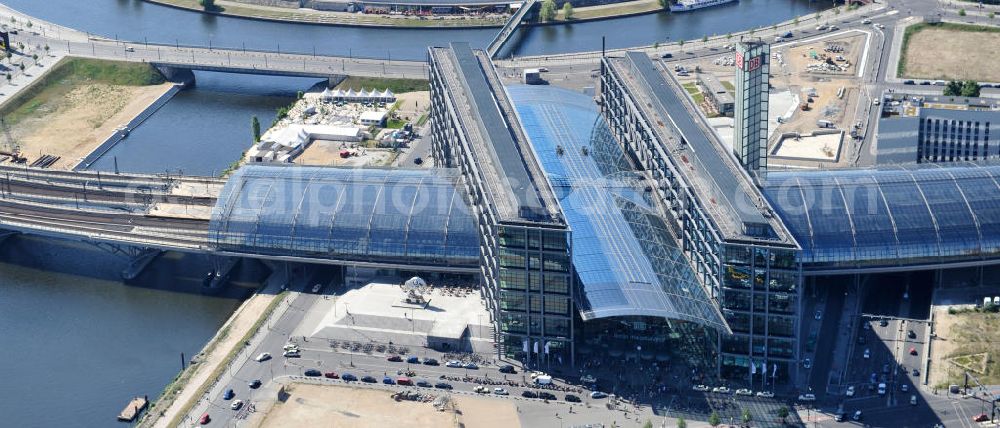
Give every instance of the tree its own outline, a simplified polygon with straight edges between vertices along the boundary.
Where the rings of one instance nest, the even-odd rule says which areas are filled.
[[[702,42],[705,43],[707,43],[709,39],[708,35],[704,35],[702,38]]]
[[[680,39],[678,42],[678,44],[682,51],[683,51],[683,47],[685,43],[685,41],[684,39]]]
[[[546,22],[551,21],[555,18],[556,14],[556,5],[554,0],[546,0],[542,3],[539,15],[539,17],[542,22]]]
[[[655,42],[654,43],[653,48],[656,49],[658,49],[660,45],[659,41]]]
[[[261,134],[260,131],[260,123],[257,116],[252,116],[252,134],[254,142],[259,142]]]
[[[733,37],[733,34],[731,33],[727,33],[726,35],[726,39],[729,40]]]
[[[679,428],[687,428],[686,422],[684,418],[682,417],[678,417],[676,421],[676,427]]]
[[[962,87],[960,92],[961,96],[968,97],[978,97],[980,94],[980,86],[977,82],[970,80],[962,82]]]
[[[717,412],[713,411],[710,415],[708,419],[708,423],[713,427],[715,427],[721,424],[721,418]]]
[[[29,29],[33,27],[33,23],[29,20],[26,24],[27,28],[29,28]]]
[[[966,16],[966,11],[963,7],[962,9],[959,9],[958,14],[960,16]]]
[[[670,3],[670,0],[658,0],[658,3],[660,7],[665,9],[669,7]]]
[[[12,75],[8,73],[6,74],[6,78],[8,82],[9,83],[10,83],[12,79]]]
[[[943,92],[944,96],[956,96],[975,97],[979,96],[980,91],[980,87],[978,83],[971,80],[965,81],[949,81],[946,85]]]
[[[750,423],[752,419],[752,415],[749,410],[749,409],[744,408],[743,410],[742,417],[742,421],[744,426],[749,426]]]
[[[32,58],[35,65],[37,65],[38,55],[36,54],[32,54]]]
[[[564,20],[571,20],[574,12],[573,7],[570,1],[566,1],[564,4],[562,9],[563,15]]]
[[[648,419],[643,423],[642,428],[653,428],[653,424],[652,424],[651,420]]]
[[[995,12],[991,12],[988,14],[988,18],[992,20],[993,19],[995,18],[996,14]]]
[[[44,51],[45,51],[47,55],[50,49],[50,46],[47,44],[45,45],[44,46]]]
[[[202,5],[204,10],[209,11],[213,11],[217,10],[218,6],[215,4],[215,0],[200,0],[200,4]]]
[[[19,63],[18,66],[21,72],[22,70],[22,73],[25,69],[25,66],[23,62],[21,63]]]
[[[778,409],[778,416],[781,420],[782,424],[785,424],[786,419],[789,415],[789,410],[787,406],[783,406]]]

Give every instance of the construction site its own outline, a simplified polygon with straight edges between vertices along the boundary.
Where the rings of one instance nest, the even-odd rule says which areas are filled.
[[[769,111],[769,164],[778,167],[784,165],[792,167],[845,166],[847,161],[843,155],[856,138],[860,138],[858,115],[862,103],[872,103],[871,98],[861,91],[858,63],[864,58],[868,35],[858,31],[847,31],[805,41],[772,45],[771,52]],[[726,46],[724,54],[673,66],[674,74],[724,141],[731,145],[732,137],[732,111],[735,63],[732,46]]]

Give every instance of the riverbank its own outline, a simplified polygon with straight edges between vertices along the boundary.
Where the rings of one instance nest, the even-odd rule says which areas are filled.
[[[266,21],[297,23],[332,26],[390,28],[441,29],[500,28],[506,23],[508,16],[504,14],[492,14],[481,16],[437,16],[425,17],[324,11],[302,8],[296,9],[250,4],[226,0],[216,0],[218,9],[214,11],[206,11],[197,0],[142,0],[147,2],[169,7],[207,14]],[[526,25],[561,25],[654,13],[664,10],[657,0],[632,0],[610,4],[575,8],[571,19],[566,20],[560,8],[555,21],[544,23],[531,23]]]
[[[0,106],[0,114],[4,117],[14,139],[19,144],[21,153],[29,163],[45,155],[60,157],[50,167],[58,169],[70,169],[107,139],[120,126],[129,122],[171,89],[172,84],[166,83],[156,70],[147,65],[65,57],[47,69],[31,83],[17,89],[17,93]]]

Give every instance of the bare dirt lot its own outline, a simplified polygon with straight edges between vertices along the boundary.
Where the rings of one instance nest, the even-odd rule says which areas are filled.
[[[962,384],[963,372],[967,370],[979,378],[983,384],[997,384],[1000,380],[1000,360],[996,359],[1000,352],[1000,314],[967,311],[951,314],[943,307],[935,307],[935,331],[937,336],[932,343],[932,362],[929,385],[945,387],[950,383]]]
[[[62,95],[48,99],[36,108],[35,114],[17,123],[11,130],[13,137],[20,145],[22,154],[27,157],[29,163],[46,153],[61,157],[51,168],[70,169],[114,132],[115,128],[127,123],[169,89],[173,85],[132,86],[91,83],[75,87]]]
[[[951,80],[962,80],[969,79],[979,81],[995,82],[1000,81],[1000,63],[997,59],[1000,54],[1000,32],[984,32],[962,31],[938,27],[924,29],[911,35],[906,49],[904,64],[905,70],[902,74],[906,77]]]
[[[463,426],[469,428],[520,428],[516,408],[510,400],[481,398],[455,395],[451,396],[457,409],[453,411],[437,411],[431,402],[395,401],[390,397],[391,392],[387,390],[334,385],[292,384],[285,389],[288,394],[285,400],[277,402],[265,415],[259,426],[263,428],[330,426],[340,426],[356,428],[381,428],[401,425],[416,428],[442,428]]]

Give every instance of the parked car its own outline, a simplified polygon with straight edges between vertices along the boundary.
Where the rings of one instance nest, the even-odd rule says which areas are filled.
[[[916,83],[912,80],[906,80],[902,83],[905,85],[913,85]]]
[[[718,387],[712,388],[712,392],[714,393],[727,394],[731,393],[731,391],[728,387],[722,386]]]
[[[515,368],[511,365],[504,365],[499,368],[499,372],[504,373],[511,374],[515,374],[516,372]]]
[[[870,19],[866,18],[862,20],[862,24],[870,24],[873,22]]]
[[[395,384],[395,380],[392,378],[388,376],[384,376],[381,383],[389,385],[393,385]]]
[[[774,398],[775,394],[773,392],[767,391],[761,391],[756,393],[757,398],[758,397],[767,398]]]
[[[413,162],[417,165],[421,165],[423,163],[423,159],[420,157],[416,157]]]
[[[255,361],[260,362],[262,362],[270,359],[271,357],[270,353],[264,352],[255,357]]]
[[[917,338],[916,337],[916,334],[914,330],[910,329],[907,333],[908,338],[913,339]]]
[[[199,420],[200,425],[207,425],[211,420],[210,416],[208,413],[204,413]]]
[[[916,348],[911,346],[909,350],[910,355],[914,355],[914,356],[918,355]]]
[[[490,393],[490,389],[488,387],[480,385],[477,385],[474,389],[473,391],[479,394],[488,394]]]
[[[230,388],[225,391],[223,395],[223,399],[226,400],[230,400],[234,398],[235,396],[234,390]]]
[[[982,413],[983,414],[976,415],[973,419],[974,422],[984,422],[990,420],[989,415]]]
[[[250,389],[255,389],[259,388],[262,384],[262,382],[260,379],[256,379],[252,381],[248,384],[248,385]]]
[[[439,364],[437,360],[432,358],[430,359],[425,359],[423,362],[424,365],[434,366],[438,366]]]
[[[300,351],[297,349],[291,349],[283,352],[283,357],[290,358],[296,358],[301,357]]]
[[[665,53],[661,55],[662,60],[663,59],[669,59],[673,57],[672,53]]]
[[[319,370],[315,369],[309,369],[304,372],[305,377],[306,376],[313,377],[317,377],[322,376],[322,374]]]
[[[592,391],[590,395],[591,399],[602,399],[607,397],[607,394],[603,392],[599,391]]]
[[[844,413],[842,412],[837,412],[834,417],[834,420],[837,422],[842,422],[844,421],[846,417]]]
[[[888,320],[884,319],[881,319],[879,323],[881,327],[885,327],[888,326]]]
[[[356,381],[359,379],[354,375],[349,373],[345,373],[341,375],[341,379],[346,382]]]
[[[803,402],[812,402],[816,401],[816,398],[814,394],[810,393],[805,393],[807,394],[802,394],[798,396],[798,401]]]
[[[857,410],[852,417],[853,420],[856,421],[860,421],[862,417],[862,412],[861,410]]]
[[[467,363],[464,366],[465,369],[477,370],[479,368],[475,363],[471,362]]]
[[[455,360],[451,360],[446,363],[446,367],[456,368],[460,368],[464,366],[463,365],[460,361]]]
[[[335,372],[332,371],[324,373],[324,377],[331,379],[339,379],[339,375]]]
[[[558,398],[553,394],[545,391],[542,391],[538,392],[538,398],[546,400],[555,400]]]
[[[538,398],[538,396],[535,392],[528,390],[526,390],[522,392],[521,396],[525,398]]]
[[[711,388],[706,385],[702,384],[701,384],[691,387],[695,391],[703,392],[707,392],[711,390]]]
[[[392,362],[402,362],[402,358],[398,355],[391,355],[387,357],[387,361]]]
[[[453,386],[447,383],[443,382],[439,382],[434,385],[435,388],[442,389],[450,390],[453,389]]]
[[[375,383],[378,381],[372,376],[368,375],[361,377],[361,381],[367,383]]]
[[[317,293],[321,290],[322,286],[322,284],[316,284],[311,288],[312,293]]]
[[[509,393],[506,389],[497,387],[498,388],[494,388],[493,393],[496,395],[500,395],[504,396],[509,395]]]
[[[420,380],[416,382],[416,386],[428,388],[433,387],[433,384],[426,380]]]
[[[918,369],[914,368],[911,373],[912,376],[916,377],[920,375],[920,373]]]
[[[849,386],[846,391],[845,395],[848,397],[853,397],[855,394],[855,387],[853,386]]]
[[[881,395],[885,395],[886,393],[886,384],[884,383],[879,383],[878,386],[878,394]]]
[[[400,385],[411,386],[414,384],[410,378],[401,376],[396,379],[396,384]]]
[[[574,403],[578,403],[582,401],[578,396],[570,394],[565,395],[565,401]]]
[[[233,401],[230,407],[231,407],[231,410],[239,410],[243,405],[243,401],[241,400],[236,400],[234,401]]]
[[[406,362],[410,364],[419,364],[420,362],[419,358],[415,356],[412,356],[407,358]]]
[[[742,389],[737,389],[735,392],[736,395],[745,396],[751,396],[753,395],[753,391],[749,389],[745,388],[740,388]]]

